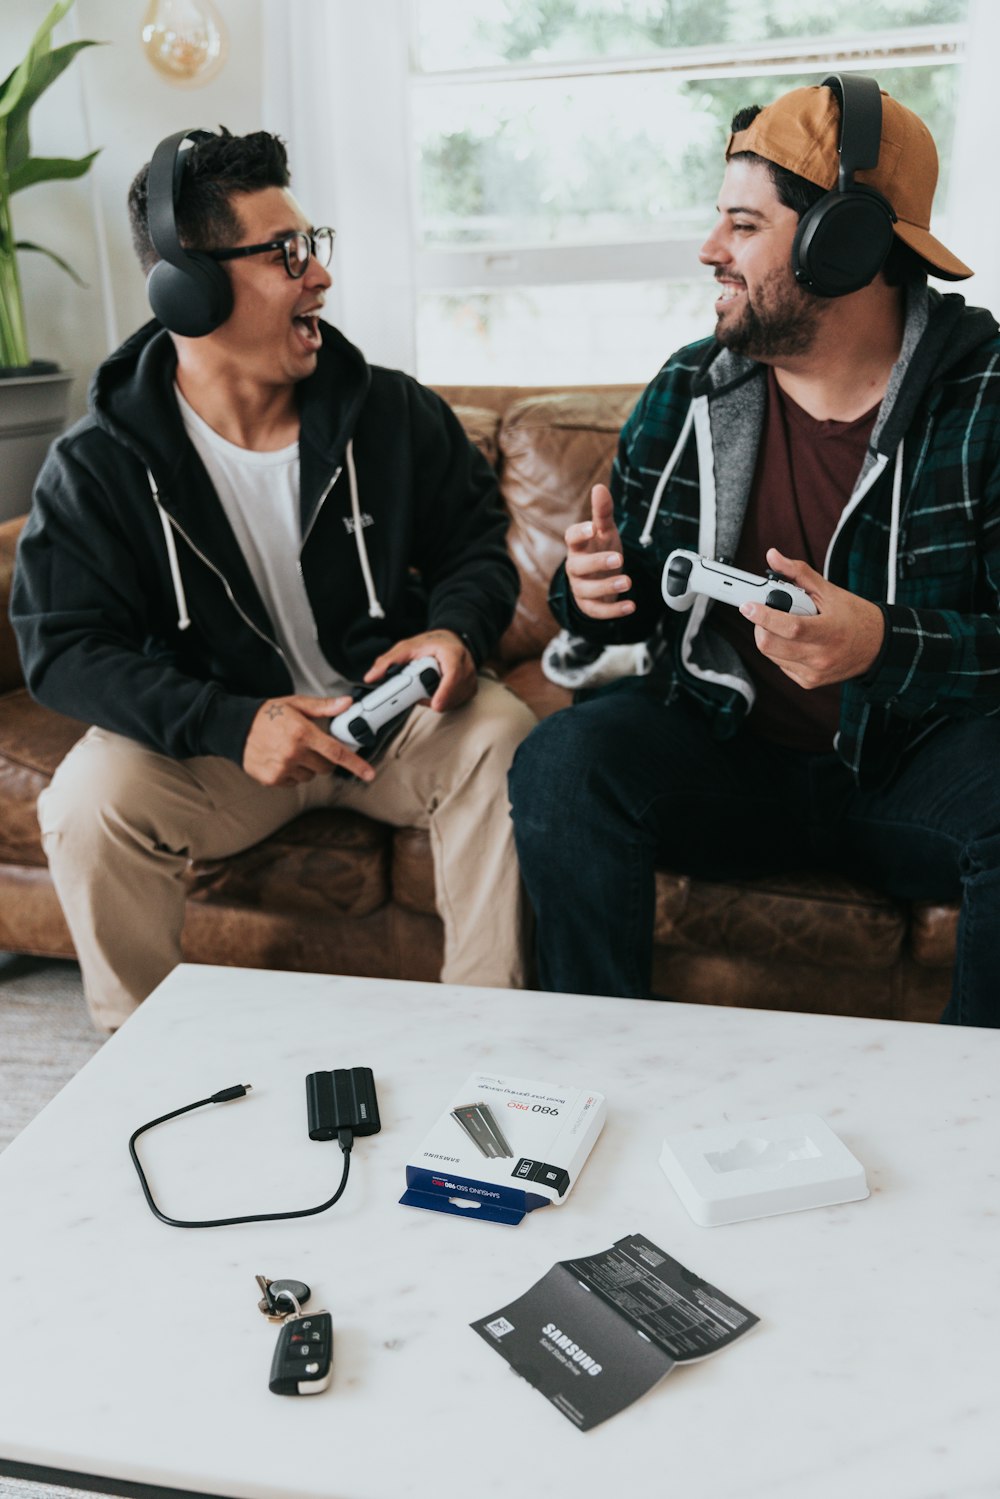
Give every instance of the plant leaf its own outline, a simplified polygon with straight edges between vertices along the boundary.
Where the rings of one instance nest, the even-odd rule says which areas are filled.
[[[14,247],[18,250],[28,250],[37,252],[45,255],[67,273],[80,286],[85,289],[87,285],[67,262],[55,253],[48,249],[32,242],[22,241],[17,241]]]
[[[9,89],[11,88],[12,82],[18,69],[14,68],[0,86],[0,106],[3,102]]]
[[[58,0],[42,23],[32,40],[28,50],[21,62],[8,77],[0,91],[0,118],[7,116],[18,104],[27,86],[32,73],[40,59],[49,52],[51,44],[51,32],[72,6],[74,0]]]
[[[85,174],[100,151],[96,150],[79,159],[57,158],[30,158],[16,171],[11,173],[8,191],[12,194],[26,187],[45,181],[79,178]]]
[[[7,153],[8,169],[12,172],[28,159],[30,152],[28,123],[30,110],[40,96],[62,73],[80,50],[100,43],[89,40],[79,40],[46,53],[37,61],[15,106],[10,110],[7,123]]]

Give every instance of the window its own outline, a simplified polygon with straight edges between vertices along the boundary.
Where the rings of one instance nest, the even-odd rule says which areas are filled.
[[[867,71],[928,121],[942,159],[933,228],[978,274],[958,290],[983,307],[1000,303],[1000,197],[990,191],[989,156],[995,128],[995,59],[1000,51],[1000,5],[991,0],[746,0],[369,0],[366,4],[261,0],[265,37],[264,124],[289,140],[294,190],[313,221],[338,228],[330,315],[373,361],[405,369],[432,383],[646,382],[674,348],[712,328],[711,286],[697,259],[721,182],[723,145],[733,109],[834,71]]]
[[[648,380],[672,349],[711,330],[712,289],[696,255],[711,222],[721,177],[723,144],[734,110],[837,71],[865,71],[925,119],[937,143],[941,164],[934,230],[949,243],[949,171],[968,46],[970,0],[802,0],[506,0],[410,0],[409,136],[412,168],[414,314],[417,374],[428,383],[540,383]]]

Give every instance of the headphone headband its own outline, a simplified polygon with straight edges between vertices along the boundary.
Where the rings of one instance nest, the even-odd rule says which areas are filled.
[[[830,88],[840,107],[840,126],[838,138],[838,151],[840,158],[838,187],[841,192],[853,184],[854,173],[858,170],[873,169],[878,165],[881,144],[882,110],[880,87],[871,76],[856,74],[838,74],[825,77],[822,86]]]
[[[199,129],[179,130],[159,143],[150,161],[147,183],[147,221],[150,239],[159,259],[147,277],[147,293],[154,314],[167,329],[186,337],[206,336],[225,321],[232,308],[232,286],[223,267],[206,255],[182,246],[177,225],[177,211],[188,151],[202,140],[214,138],[212,132]]]
[[[182,130],[166,138],[156,148],[149,165],[147,195],[147,216],[150,239],[159,256],[174,265],[183,266],[186,252],[179,239],[176,216],[184,170],[186,153],[184,146],[188,142],[188,149],[202,139],[207,139],[211,133],[203,130]]]
[[[839,159],[838,182],[801,216],[792,248],[792,267],[796,280],[820,297],[846,296],[872,283],[891,249],[896,215],[889,201],[872,187],[854,182],[855,171],[877,168],[881,148],[882,100],[878,82],[867,75],[845,74],[825,77],[822,87],[830,88],[841,110],[837,147]]]

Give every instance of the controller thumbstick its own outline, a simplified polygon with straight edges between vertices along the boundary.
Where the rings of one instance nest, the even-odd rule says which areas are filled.
[[[790,612],[792,605],[791,596],[783,590],[773,589],[766,595],[765,604],[769,607],[782,612]]]

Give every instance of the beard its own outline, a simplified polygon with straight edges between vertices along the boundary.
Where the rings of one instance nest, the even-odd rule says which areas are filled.
[[[759,360],[767,360],[804,354],[813,347],[822,322],[827,302],[799,286],[788,267],[771,272],[758,286],[751,299],[748,292],[743,312],[739,317],[723,312],[718,318],[715,333],[718,342],[735,353]]]

